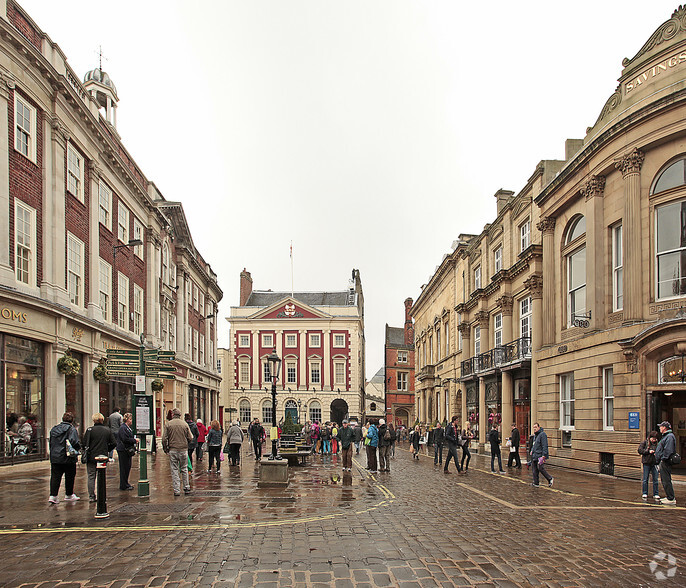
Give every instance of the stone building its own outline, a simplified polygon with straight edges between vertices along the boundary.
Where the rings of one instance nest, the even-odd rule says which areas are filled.
[[[410,297],[404,301],[405,313],[405,322],[403,328],[385,326],[384,367],[384,385],[385,411],[387,422],[408,427],[416,421],[415,409],[415,374],[414,325],[411,314],[413,302]]]
[[[116,405],[130,411],[134,379],[114,375],[106,382],[95,380],[94,371],[109,349],[137,350],[143,340],[145,347],[177,350],[176,381],[166,381],[163,393],[154,395],[158,424],[167,405],[175,404],[204,417],[220,384],[214,364],[216,341],[213,313],[222,295],[214,274],[193,245],[180,203],[168,203],[126,150],[116,130],[117,89],[108,74],[98,68],[87,73],[82,84],[61,50],[13,0],[0,0],[0,120],[0,144],[5,146],[0,162],[0,392],[9,421],[22,416],[33,423],[33,440],[29,457],[44,457],[46,432],[59,421],[65,409],[74,413],[81,431],[95,411],[109,414]],[[79,361],[80,372],[65,374],[57,368],[66,355]],[[0,459],[10,461],[15,449],[4,434]],[[183,294],[195,284],[199,304]],[[200,385],[206,392],[194,396],[199,402],[191,401],[189,391]]]
[[[364,300],[359,270],[354,270],[347,289],[333,292],[294,292],[253,291],[251,274],[244,270],[240,277],[240,305],[231,308],[231,362],[234,368],[227,408],[236,408],[238,417],[242,424],[255,417],[269,423],[272,419],[271,383],[266,372],[267,357],[274,349],[281,359],[281,375],[278,385],[277,422],[290,413],[294,421],[312,420],[341,422],[343,418],[362,419],[364,415],[365,359],[364,319]]]
[[[686,450],[686,393],[684,359],[686,352],[686,137],[686,8],[680,6],[631,58],[624,60],[616,92],[609,98],[573,156],[537,197],[543,234],[543,328],[538,355],[538,419],[548,432],[555,463],[585,470],[639,477],[640,464],[635,446],[662,420],[671,421],[681,454]]]

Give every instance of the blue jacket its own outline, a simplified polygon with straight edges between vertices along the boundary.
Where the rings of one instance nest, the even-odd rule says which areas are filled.
[[[542,457],[549,459],[547,434],[545,432],[542,428],[539,428],[539,431],[536,433],[531,451],[531,457],[532,461]]]
[[[676,451],[676,442],[675,437],[671,429],[665,432],[665,433],[659,442],[655,451],[655,459],[658,464],[663,460],[668,460]]]
[[[116,449],[119,451],[125,451],[129,447],[135,447],[135,438],[131,429],[126,423],[123,423],[115,435],[116,441]]]
[[[377,447],[379,440],[378,431],[375,425],[371,424],[367,433],[367,436],[370,440],[369,446]]]

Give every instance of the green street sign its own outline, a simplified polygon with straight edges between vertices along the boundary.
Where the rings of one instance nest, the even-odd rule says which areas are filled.
[[[139,369],[141,364],[137,361],[107,361],[107,369],[116,368],[124,368]]]
[[[138,356],[139,352],[136,350],[129,350],[111,349],[107,349],[106,353],[108,357],[117,355],[122,356]]]
[[[146,362],[146,371],[158,371],[171,372],[175,372],[176,370],[175,366],[166,364],[156,363],[150,363]]]
[[[114,376],[132,378],[136,376],[136,372],[128,372],[112,371],[108,371],[108,376],[112,377]]]
[[[175,380],[175,375],[170,373],[166,373],[148,372],[146,370],[146,376],[149,377],[161,379]]]
[[[175,360],[175,352],[173,351],[159,351],[158,353],[157,360],[171,361]]]
[[[156,349],[145,349],[143,353],[145,359],[157,359],[158,355],[158,350]]]
[[[138,366],[134,366],[118,365],[114,366],[108,365],[106,368],[107,372],[119,371],[134,372],[132,373],[138,372],[140,368]]]

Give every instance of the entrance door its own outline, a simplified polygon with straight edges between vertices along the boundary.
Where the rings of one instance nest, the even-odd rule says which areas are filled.
[[[526,453],[526,448],[528,439],[531,433],[530,422],[530,405],[527,403],[522,403],[518,404],[515,404],[514,408],[515,416],[515,423],[520,432],[520,453]]]
[[[293,423],[299,423],[298,416],[298,410],[297,405],[294,400],[290,400],[286,402],[285,409],[285,420],[289,414]]]
[[[670,422],[672,426],[672,430],[676,438],[676,451],[682,456],[682,461],[679,465],[673,466],[673,471],[681,475],[686,474],[686,462],[683,457],[686,453],[686,390],[674,391],[670,394],[666,393],[657,394],[653,397],[657,400],[655,414],[657,423],[666,420]]]
[[[348,416],[348,406],[346,402],[342,399],[336,399],[331,403],[330,410],[330,421],[337,423],[339,425],[341,425],[343,419],[346,419]]]

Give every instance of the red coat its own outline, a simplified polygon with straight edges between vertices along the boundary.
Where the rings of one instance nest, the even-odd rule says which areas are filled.
[[[205,425],[200,422],[197,423],[198,433],[198,443],[202,443],[205,441],[208,430],[208,429]]]

